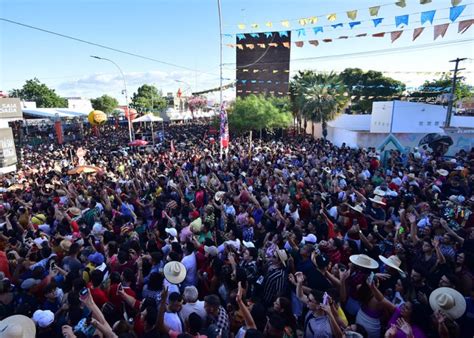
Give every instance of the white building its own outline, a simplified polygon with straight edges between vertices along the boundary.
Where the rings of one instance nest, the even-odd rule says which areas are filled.
[[[351,147],[378,147],[391,132],[404,147],[411,147],[418,146],[420,141],[426,134],[431,133],[447,134],[452,138],[453,144],[450,148],[448,154],[453,154],[461,149],[470,150],[474,145],[474,116],[452,116],[450,128],[445,130],[443,127],[446,119],[447,110],[444,106],[401,101],[386,101],[382,102],[373,102],[372,115],[340,115],[334,120],[328,122],[328,140],[339,146],[344,143]],[[315,124],[315,137],[321,137],[321,124]],[[307,132],[311,133],[311,126],[307,127]]]

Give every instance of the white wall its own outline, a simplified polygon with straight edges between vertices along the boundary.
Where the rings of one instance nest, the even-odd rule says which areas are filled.
[[[446,118],[446,108],[440,105],[436,105],[412,102],[398,101],[394,101],[394,115],[393,119],[392,132],[397,133],[422,133],[443,132],[442,128]]]
[[[474,116],[452,116],[450,126],[453,127],[459,127],[470,128],[474,128]]]
[[[371,118],[370,125],[370,133],[389,133],[392,120],[392,113],[394,109],[393,105],[395,101],[385,101],[381,102],[373,102]]]
[[[328,121],[328,126],[331,126],[335,128],[339,128],[346,129],[354,131],[366,131],[370,130],[371,124],[371,115],[366,114],[364,115],[358,115],[340,114],[332,121]]]
[[[329,126],[328,127],[328,134],[327,139],[331,142],[337,146],[341,146],[343,142],[344,143],[348,146],[354,148],[358,146],[358,136],[359,132],[355,131],[351,131],[346,129],[336,128]]]
[[[91,102],[89,99],[68,99],[68,107],[66,108],[71,109],[76,111],[80,111],[89,112],[93,110],[93,108]]]

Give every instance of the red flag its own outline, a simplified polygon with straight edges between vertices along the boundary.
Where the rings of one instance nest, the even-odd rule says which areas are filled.
[[[177,94],[178,98],[181,98],[182,94],[181,90],[179,87]]]

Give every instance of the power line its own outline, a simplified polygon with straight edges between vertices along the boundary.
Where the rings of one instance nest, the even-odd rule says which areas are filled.
[[[97,43],[78,38],[64,34],[44,29],[12,20],[0,17],[0,20],[9,23],[39,31],[64,38],[105,49],[131,56],[154,62],[173,67],[209,75],[217,76],[217,74],[210,73],[193,69],[188,67],[179,65],[165,61],[160,60],[142,55],[134,53]]]

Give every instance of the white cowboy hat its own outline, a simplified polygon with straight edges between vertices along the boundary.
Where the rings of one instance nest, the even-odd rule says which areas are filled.
[[[214,198],[216,202],[217,202],[221,201],[225,194],[225,192],[223,191],[219,191],[215,193]]]
[[[451,288],[447,287],[440,287],[432,292],[430,295],[429,300],[430,305],[433,311],[440,311],[452,319],[456,319],[462,316],[466,309],[466,303],[465,299],[462,294],[455,290]]]
[[[378,187],[374,190],[374,194],[379,196],[384,197],[386,195],[386,191],[383,190]]]
[[[286,267],[288,258],[286,251],[282,249],[277,249],[275,253],[276,255],[285,267]]]
[[[337,176],[343,179],[346,179],[346,177],[343,173],[339,173]]]
[[[355,211],[361,213],[363,213],[363,207],[361,205],[351,206],[349,204],[349,208],[350,208]]]
[[[369,198],[369,200],[375,203],[385,206],[386,204],[383,200],[383,198],[381,196],[377,195],[375,195],[374,198]]]
[[[349,258],[352,263],[358,266],[368,269],[375,269],[379,266],[378,262],[366,255],[362,254],[357,254],[355,255],[351,255]]]
[[[331,169],[328,167],[324,167],[323,170],[325,172],[328,174],[332,173],[331,172]]]
[[[404,271],[400,269],[401,262],[398,256],[394,255],[391,256],[387,258],[383,256],[379,255],[379,259],[386,265],[390,267],[399,271],[399,272],[403,272]]]
[[[443,169],[439,169],[436,171],[439,175],[444,176],[448,176],[449,174],[449,172],[447,170]]]
[[[36,327],[33,320],[23,315],[14,315],[3,319],[5,320],[0,321],[0,337],[5,338],[26,338],[35,337],[36,333]]]
[[[179,284],[185,280],[187,272],[185,266],[181,263],[176,261],[172,261],[167,263],[164,267],[163,272],[166,279],[166,280],[172,284]]]

